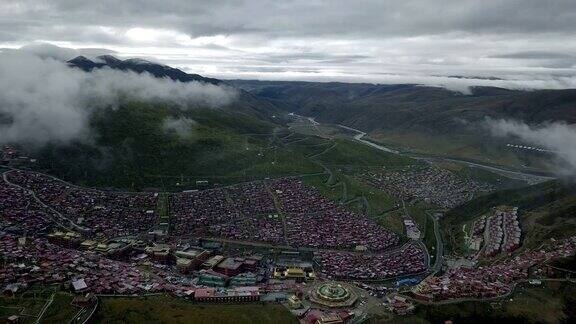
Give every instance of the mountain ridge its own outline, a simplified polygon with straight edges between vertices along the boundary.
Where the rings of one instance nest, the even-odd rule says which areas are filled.
[[[222,108],[239,113],[252,115],[269,122],[278,122],[274,115],[279,112],[277,107],[265,98],[256,96],[225,81],[213,78],[204,77],[198,74],[190,74],[178,69],[169,66],[140,59],[129,59],[123,60],[111,55],[102,55],[93,60],[89,59],[84,56],[79,56],[67,61],[68,66],[80,69],[85,72],[89,73],[96,69],[109,68],[114,70],[135,72],[139,74],[144,73],[148,73],[152,76],[158,78],[167,78],[179,82],[187,83],[190,82],[197,82],[219,86],[224,86],[236,88],[238,95],[237,99],[232,103]]]
[[[362,83],[266,81],[244,80],[229,80],[227,81],[258,96],[269,99],[284,109],[304,115],[318,118],[318,120],[333,123],[340,123],[369,132],[384,127],[391,129],[399,128],[398,117],[387,122],[383,115],[397,114],[403,119],[426,114],[443,114],[449,112],[457,113],[459,118],[470,122],[479,120],[484,117],[517,119],[530,123],[562,121],[571,124],[576,123],[576,89],[554,90],[535,90],[531,91],[515,90],[493,87],[472,87],[470,96],[438,87],[433,87],[414,84],[398,84],[390,85]],[[470,116],[471,112],[475,112],[475,116]]]
[[[421,153],[450,156],[517,167],[526,166],[544,170],[548,168],[549,157],[513,151],[505,144],[519,142],[517,138],[491,136],[490,120],[512,120],[537,127],[558,122],[568,124],[576,124],[576,89],[523,91],[491,87],[472,87],[468,95],[443,88],[410,84],[372,84],[364,83],[267,81],[245,80],[228,80],[231,84],[244,89],[261,98],[267,99],[284,111],[315,118],[318,122],[345,125],[367,133],[367,139],[389,146]]]
[[[189,82],[196,81],[218,85],[223,83],[223,81],[218,79],[204,77],[198,74],[189,74],[181,70],[165,65],[139,59],[130,59],[122,60],[111,55],[102,55],[96,57],[97,61],[91,60],[83,56],[78,56],[68,61],[67,62],[69,66],[80,68],[86,72],[91,72],[92,70],[106,67],[117,70],[126,71],[132,71],[138,73],[146,72],[158,78],[169,78],[176,81],[185,82]],[[141,64],[145,62],[147,64]]]

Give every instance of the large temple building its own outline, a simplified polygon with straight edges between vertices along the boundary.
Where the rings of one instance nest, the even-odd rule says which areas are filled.
[[[326,282],[320,284],[310,291],[310,295],[309,297],[312,302],[321,306],[329,308],[335,308],[350,307],[354,305],[358,298],[353,289],[346,284],[334,282]]]

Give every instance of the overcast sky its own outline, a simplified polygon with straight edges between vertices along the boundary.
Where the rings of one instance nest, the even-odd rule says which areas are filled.
[[[491,80],[474,80],[475,83],[501,85],[507,82],[516,86],[561,88],[576,87],[576,0],[336,0],[273,0],[269,1],[249,0],[140,0],[136,1],[102,0],[0,0],[0,48],[15,48],[34,43],[45,42],[64,47],[107,49],[122,57],[147,57],[192,72],[219,78],[364,81],[377,82],[448,82],[446,76],[495,77],[513,81]]]

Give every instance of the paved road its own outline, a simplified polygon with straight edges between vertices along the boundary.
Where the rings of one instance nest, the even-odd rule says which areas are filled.
[[[341,125],[336,125],[338,126],[345,129],[353,131],[358,133],[358,134],[354,136],[354,139],[364,144],[383,151],[390,153],[396,154],[400,154],[400,152],[372,142],[368,141],[362,138],[366,135],[366,133],[356,129],[347,126]]]
[[[462,159],[458,159],[453,157],[429,156],[422,154],[414,154],[404,153],[372,142],[364,139],[366,132],[344,125],[337,124],[335,126],[358,133],[353,136],[354,140],[369,146],[388,153],[403,155],[416,159],[430,162],[431,161],[445,161],[461,163],[472,167],[481,168],[498,174],[511,179],[526,181],[529,184],[534,184],[555,179],[554,177],[533,174],[526,172],[516,171],[479,162],[473,162]],[[319,124],[314,118],[293,114],[294,116],[308,120],[317,129]]]
[[[555,179],[555,177],[543,176],[504,169],[488,165],[485,165],[473,162],[452,158],[441,158],[441,160],[462,163],[474,167],[482,168],[496,173],[511,179],[521,180],[525,181],[530,184],[534,184],[546,181]],[[432,158],[427,160],[433,160]]]
[[[499,174],[508,178],[527,181],[530,184],[532,184],[554,179],[554,177],[544,176],[519,171],[515,171],[478,162],[472,162],[461,159],[435,156],[426,156],[422,154],[415,155],[407,153],[403,153],[383,146],[363,139],[366,133],[357,129],[342,125],[336,125],[336,126],[359,133],[353,137],[354,139],[362,143],[383,151],[390,153],[408,156],[415,159],[430,161],[433,160],[441,160],[462,163],[473,167],[482,168]]]
[[[49,299],[42,309],[36,321],[35,322],[36,324],[41,323],[42,318],[45,313],[51,304],[53,303],[55,294],[53,293],[50,297]]]

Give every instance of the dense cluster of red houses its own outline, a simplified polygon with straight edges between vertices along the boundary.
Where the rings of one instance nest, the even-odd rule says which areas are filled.
[[[154,226],[156,219],[154,212],[157,201],[157,194],[140,193],[136,194],[93,190],[77,187],[43,174],[26,171],[12,171],[7,174],[7,178],[10,182],[30,190],[43,202],[61,214],[73,223],[91,230],[96,234],[100,233],[108,237],[114,237],[140,233],[148,231]]]
[[[225,188],[237,209],[243,214],[246,215],[257,214],[255,215],[277,213],[276,208],[273,200],[266,186],[261,182],[249,182]]]
[[[484,248],[483,253],[487,256],[494,256],[502,252],[512,252],[520,246],[521,236],[521,230],[518,218],[518,207],[499,206],[493,209],[491,216],[484,216],[475,222],[473,228],[473,239],[477,239],[484,242]]]
[[[293,214],[287,216],[287,234],[288,240],[292,246],[301,246],[317,248],[328,248],[343,249],[366,248],[372,251],[381,251],[395,245],[399,242],[398,236],[384,229],[372,221],[359,215],[354,214],[340,207],[336,209],[325,211],[313,214]]]
[[[30,194],[23,189],[9,185],[0,179],[0,214],[3,216],[0,220],[2,227],[8,229],[13,232],[22,234],[31,233],[49,233],[53,228],[53,224],[51,221],[54,217],[51,212],[46,210],[37,202],[31,198]]]
[[[296,179],[280,179],[267,182],[251,182],[230,187],[174,194],[170,195],[171,233],[174,237],[215,237],[314,248],[339,250],[324,258],[325,269],[335,276],[362,278],[382,278],[425,270],[424,253],[418,246],[410,246],[392,254],[377,254],[399,243],[398,236],[382,228],[365,216],[353,213],[323,197],[317,190]],[[152,193],[129,193],[94,190],[78,187],[41,173],[14,170],[6,173],[7,182],[0,181],[0,205],[2,228],[7,230],[12,224],[19,225],[20,231],[7,231],[8,235],[25,235],[25,231],[35,230],[35,234],[45,233],[48,238],[57,229],[63,219],[75,227],[70,230],[87,229],[81,235],[92,237],[97,233],[102,238],[110,239],[130,235],[147,233],[158,223],[155,211],[159,195]],[[116,291],[130,291],[139,285],[130,278],[122,278],[129,286],[125,288],[102,286],[97,292]],[[92,252],[68,250],[71,246],[61,244],[65,253],[73,258],[92,258]],[[89,285],[105,277],[95,277],[81,272],[83,282]],[[103,261],[99,261],[92,269],[109,267]],[[369,251],[364,254],[343,252],[345,250]],[[67,264],[67,257],[59,254],[55,258],[62,259]],[[108,276],[103,270],[97,272],[99,276]]]
[[[191,192],[185,192],[171,195],[171,234],[178,236],[192,235],[283,244],[300,247],[348,249],[360,248],[372,251],[381,251],[398,244],[398,236],[384,229],[368,218],[351,212],[320,195],[315,188],[303,184],[299,179],[280,179],[271,181],[269,185],[262,182],[253,182],[230,187]],[[75,225],[108,238],[145,233],[151,230],[157,222],[155,212],[158,195],[153,193],[128,193],[92,190],[75,186],[43,174],[25,171],[11,171],[7,173],[8,181],[27,190],[3,183],[3,187],[10,188],[13,196],[6,203],[12,200],[27,204],[40,204],[33,199],[21,199],[33,194],[43,203],[47,204],[51,209],[43,208],[41,213],[59,214]],[[8,217],[18,217],[18,203],[10,203],[10,210],[5,213]],[[22,205],[20,209],[33,210],[33,205]]]
[[[394,197],[407,200],[418,199],[424,200],[443,208],[452,208],[470,200],[476,195],[494,190],[493,186],[468,179],[464,179],[445,169],[433,166],[428,166],[423,169],[412,169],[404,171],[397,171],[383,170],[380,172],[369,172],[361,176],[363,180],[388,193]]]
[[[169,293],[176,296],[193,298],[198,301],[209,302],[226,302],[255,301],[260,299],[260,286],[246,286],[226,288],[203,288],[198,286],[176,273],[168,271],[165,267],[152,267],[146,271],[139,270],[138,264],[133,262],[129,263],[109,259],[98,253],[71,249],[52,244],[41,238],[29,237],[25,240],[20,236],[0,232],[0,248],[3,265],[0,269],[0,286],[2,293],[10,295],[16,294],[33,285],[54,286],[80,293],[127,295],[161,292]],[[267,285],[263,285],[262,289],[268,289]]]
[[[350,252],[315,252],[315,258],[322,268],[321,272],[331,277],[341,279],[384,279],[418,273],[427,269],[427,261],[425,253],[418,244],[411,243],[401,249],[390,253],[382,254],[365,254]]]
[[[354,214],[320,195],[317,190],[294,179],[273,180],[268,188],[264,182],[247,183],[231,187],[175,194],[171,196],[171,211],[174,216],[171,220],[172,234],[177,236],[188,235],[217,237],[238,240],[255,241],[304,247],[349,249],[361,246],[372,251],[381,251],[397,244],[398,236],[382,228],[366,217]],[[37,198],[75,225],[110,238],[149,232],[157,222],[155,212],[158,196],[153,193],[129,193],[102,191],[80,188],[43,174],[24,171],[12,171],[7,173],[7,179],[12,183],[34,192]],[[15,193],[15,197],[32,194],[22,190]],[[279,212],[274,201],[274,195],[278,198]],[[37,203],[32,199],[27,199],[26,203]],[[14,207],[10,214],[15,217]]]
[[[193,234],[194,235],[224,238],[236,240],[257,241],[278,244],[284,244],[284,238],[282,222],[278,214],[276,214],[272,199],[266,191],[263,183],[250,183],[237,187],[213,189],[195,192],[186,192],[173,195],[171,201],[173,230],[172,234],[177,236]],[[249,188],[250,193],[241,193],[242,188]]]
[[[140,292],[172,291],[183,288],[168,284],[165,280],[165,275],[160,276],[145,274],[131,264],[116,261],[105,258],[99,254],[64,248],[48,243],[45,239],[28,237],[25,241],[20,237],[9,234],[4,234],[0,239],[0,249],[6,266],[0,268],[0,282],[5,289],[23,288],[33,284],[52,285],[52,284],[61,285],[77,291],[87,291],[99,293],[111,293],[128,294]]]
[[[372,251],[380,251],[397,244],[399,240],[398,236],[384,229],[366,217],[352,213],[322,196],[312,187],[304,185],[300,180],[286,178],[272,181],[269,186],[262,182],[254,182],[227,188],[181,193],[173,196],[171,209],[174,214],[173,230],[175,235],[185,235],[190,233],[239,240],[258,241],[302,247],[350,249],[362,246]],[[277,197],[280,211],[276,210],[273,195]],[[285,223],[280,215],[284,215]]]
[[[486,240],[484,248],[484,254],[488,256],[492,256],[498,253],[503,242],[504,238],[504,234],[502,226],[503,224],[503,216],[499,214],[495,214],[487,218],[486,222],[486,226],[485,233]]]
[[[286,216],[287,232],[287,238],[290,245],[321,248],[351,249],[361,247],[373,251],[380,251],[398,244],[400,238],[391,232],[384,229],[363,215],[359,215],[351,212],[324,197],[314,188],[306,185],[299,180],[291,179],[280,179],[272,182],[271,187],[278,198],[282,209]]]
[[[339,206],[332,201],[327,199],[320,195],[318,191],[313,187],[305,185],[301,180],[288,178],[278,179],[271,182],[270,187],[281,203],[281,208],[284,213],[293,214],[302,213],[306,213],[306,214],[335,209]]]
[[[573,255],[576,251],[576,235],[565,240],[552,242],[549,246],[535,250],[529,250],[511,259],[486,266],[471,268],[460,267],[448,270],[445,274],[439,277],[429,277],[417,286],[413,291],[417,297],[429,300],[439,300],[465,298],[487,298],[500,296],[510,292],[513,283],[529,277],[530,273],[538,273],[538,267],[548,261]]]
[[[520,246],[521,232],[520,226],[518,218],[518,208],[514,206],[511,210],[497,211],[503,218],[503,228],[504,236],[503,243],[501,247],[502,251],[511,252],[515,250]]]

